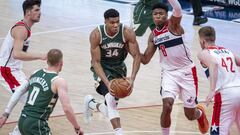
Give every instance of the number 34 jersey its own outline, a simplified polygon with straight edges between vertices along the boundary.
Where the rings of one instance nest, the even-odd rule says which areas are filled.
[[[125,59],[128,53],[126,49],[126,45],[124,35],[123,33],[124,29],[124,25],[120,23],[119,30],[114,36],[110,36],[106,33],[106,29],[105,25],[101,25],[98,27],[101,35],[100,49],[101,51],[101,64],[112,65],[118,65],[122,63]]]
[[[186,67],[192,64],[193,62],[191,58],[190,50],[189,49],[184,43],[183,39],[183,35],[178,36],[176,35],[175,35],[168,30],[168,21],[160,31],[157,27],[152,31],[153,37],[153,44],[157,47],[159,48],[160,58],[160,62],[164,70],[175,70],[180,69],[184,67]]]
[[[240,77],[237,65],[236,66],[235,58],[232,52],[222,47],[214,46],[210,46],[206,49],[209,51],[210,55],[214,57],[216,60],[218,64],[218,74],[216,86],[216,90],[220,90],[231,87],[239,87],[240,85]]]

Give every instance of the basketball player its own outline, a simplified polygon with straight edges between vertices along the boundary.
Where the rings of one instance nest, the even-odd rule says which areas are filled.
[[[240,133],[240,75],[237,66],[240,66],[240,58],[227,49],[217,46],[215,42],[216,37],[214,28],[210,26],[206,26],[199,29],[199,37],[201,48],[203,49],[198,55],[199,60],[203,65],[209,69],[209,73],[210,89],[208,96],[206,98],[206,103],[208,104],[214,96],[214,104],[213,108],[212,121],[210,133],[212,135],[230,135],[230,128],[235,120]]]
[[[28,89],[18,89],[13,95],[14,98],[11,98],[7,107],[0,120],[0,128],[5,123],[11,111],[16,104],[19,99],[21,95],[28,92],[28,96],[27,101],[23,109],[18,123],[19,129],[22,135],[50,135],[51,133],[47,123],[49,117],[52,112],[59,97],[61,103],[64,111],[68,120],[70,121],[74,128],[77,134],[84,135],[74,115],[73,109],[72,109],[69,98],[67,94],[67,82],[57,74],[61,71],[63,64],[63,55],[61,51],[57,49],[51,49],[47,55],[47,61],[48,67],[45,69],[41,69],[32,74],[29,81]]]
[[[123,133],[121,127],[119,114],[117,110],[117,103],[118,99],[114,97],[113,93],[111,94],[111,90],[109,85],[111,80],[115,78],[119,78],[126,77],[127,73],[127,69],[124,61],[128,53],[132,54],[133,60],[132,72],[129,78],[130,85],[128,89],[132,89],[135,78],[140,66],[140,54],[138,45],[134,31],[120,22],[119,12],[114,9],[109,9],[105,11],[104,16],[105,20],[105,24],[99,26],[92,31],[90,35],[91,53],[92,60],[91,63],[92,65],[91,70],[94,75],[96,90],[99,94],[103,95],[105,99],[105,103],[96,103],[94,98],[90,95],[86,96],[84,102],[85,106],[84,117],[85,115],[85,120],[89,121],[90,117],[92,114],[91,110],[97,110],[101,112],[108,117],[111,123],[116,135],[122,135]]]
[[[22,61],[38,60],[39,59],[44,60],[46,59],[46,55],[40,54],[36,54],[27,52],[29,45],[31,34],[31,28],[33,24],[39,22],[41,13],[40,14],[40,9],[41,1],[39,0],[25,0],[22,5],[24,16],[23,20],[20,21],[15,24],[9,31],[1,47],[0,54],[0,68],[1,76],[0,74],[1,85],[2,85],[11,93],[12,93],[17,90],[20,86],[26,86],[27,82],[27,79],[25,75],[22,70]],[[25,103],[27,95],[27,94],[22,96],[21,101]],[[18,132],[17,127],[14,131]]]
[[[182,17],[181,6],[177,0],[168,0],[173,8],[173,12],[172,16],[168,20],[168,8],[164,3],[155,4],[152,9],[153,10],[152,14],[153,18],[156,28],[152,32],[149,37],[148,41],[148,45],[144,53],[141,58],[141,63],[145,64],[149,63],[157,48],[159,49],[160,57],[160,62],[162,66],[162,81],[160,93],[162,97],[163,104],[163,108],[160,120],[163,135],[169,135],[171,123],[171,115],[172,107],[178,94],[182,98],[184,106],[184,113],[188,120],[196,120],[197,118],[199,128],[201,133],[205,133],[208,131],[209,127],[208,121],[206,117],[204,108],[200,105],[196,106],[197,104],[197,96],[198,82],[197,77],[196,68],[191,58],[189,49],[183,41],[184,31],[181,25],[180,25]]]

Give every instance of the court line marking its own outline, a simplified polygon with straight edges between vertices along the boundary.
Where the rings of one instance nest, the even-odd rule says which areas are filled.
[[[171,135],[174,134],[185,134],[198,135],[202,135],[202,134],[198,132],[194,132],[180,131],[170,131],[170,133]],[[132,133],[161,133],[161,131],[124,131],[123,133],[127,134]],[[115,134],[115,132],[104,132],[100,133],[85,133],[85,135],[104,135]],[[210,135],[208,133],[205,135]]]
[[[98,27],[96,26],[103,24],[101,23],[97,24],[93,24],[80,26],[74,27],[65,28],[52,30],[47,31],[39,32],[32,33],[32,36],[40,35],[45,34],[53,33],[66,31],[75,30],[82,29],[83,28],[94,27],[92,26]],[[128,22],[129,22],[129,20],[124,20],[120,22],[125,22],[123,23]],[[1,40],[5,39],[5,35],[4,37],[0,37],[0,41]]]
[[[125,110],[136,109],[141,108],[139,109],[143,108],[158,107],[163,105],[161,104],[158,104],[154,105],[146,105],[138,106],[124,107],[118,108],[118,110]],[[66,115],[64,114],[57,114],[59,115],[54,115],[50,116],[50,118],[54,118],[63,117]],[[16,123],[19,121],[14,120],[16,121],[9,121],[4,124],[6,125]],[[175,101],[174,106],[177,105],[184,104],[181,102],[176,102]],[[84,113],[82,112],[77,112],[79,113],[75,113],[75,115],[79,115]],[[203,100],[199,100],[199,103],[204,103],[204,101]],[[98,111],[94,111],[94,113],[98,113]]]

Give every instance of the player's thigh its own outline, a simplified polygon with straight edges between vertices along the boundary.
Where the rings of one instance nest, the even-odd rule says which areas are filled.
[[[46,121],[30,117],[26,117],[22,115],[19,120],[19,124],[18,122],[19,128],[21,133],[25,135],[25,134],[28,135],[51,135],[50,129]]]
[[[179,84],[181,88],[181,92],[180,95],[183,101],[184,105],[184,107],[189,108],[195,108],[198,101],[197,102],[197,97],[198,85],[196,81],[193,76],[192,71],[189,71],[189,73],[185,75],[182,76],[182,81],[178,82],[178,84]]]
[[[168,77],[172,75],[165,73],[167,74],[163,73],[165,74],[162,74],[161,87],[160,92],[160,96],[161,94],[162,98],[171,98],[176,99],[176,98],[178,95],[180,91],[180,88],[176,82],[175,78],[173,77]]]

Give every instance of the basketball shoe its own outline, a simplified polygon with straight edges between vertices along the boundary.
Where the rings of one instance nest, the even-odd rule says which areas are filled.
[[[85,95],[84,102],[84,113],[83,111],[84,120],[87,124],[88,123],[91,121],[93,114],[93,109],[89,107],[89,104],[90,102],[95,100],[92,95],[87,95],[86,97]]]
[[[197,106],[197,110],[198,109],[202,111],[202,115],[197,119],[198,123],[198,126],[201,133],[203,134],[207,133],[209,128],[209,124],[208,120],[206,116],[205,110],[203,106],[203,105],[198,104]]]

